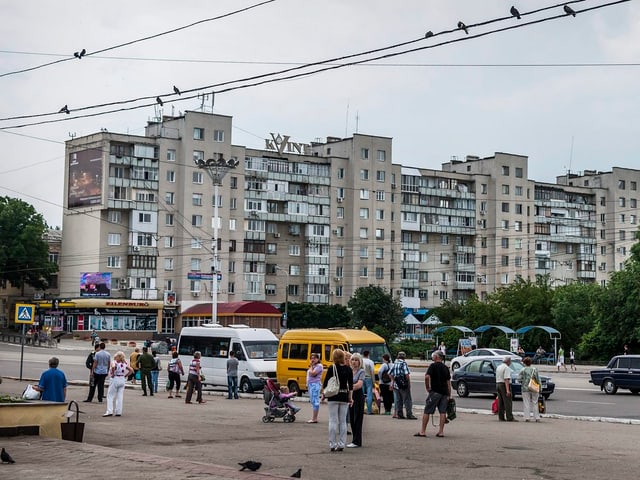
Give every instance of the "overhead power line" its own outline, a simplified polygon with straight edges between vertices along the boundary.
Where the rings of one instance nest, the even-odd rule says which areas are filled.
[[[314,70],[277,77],[276,76],[312,67],[341,61],[394,49],[438,36],[462,30],[461,28],[449,30],[388,46],[354,54],[338,57],[278,71],[231,81],[182,90],[180,98],[168,99],[179,94],[172,92],[158,95],[154,95],[70,109],[74,112],[139,102],[146,100],[150,103],[102,111],[97,113],[69,116],[52,120],[46,120],[3,127],[0,130],[45,124],[120,112],[157,105],[159,97],[164,104],[197,98],[203,92],[208,92],[215,88],[215,93],[227,93],[234,90],[242,89],[285,80],[290,80],[344,67],[357,65],[439,47],[449,44],[473,39],[566,17],[568,13],[561,14],[497,29],[470,35],[430,45],[400,51],[328,66]],[[57,115],[61,112],[51,112],[47,113],[3,118],[0,121],[4,121]],[[631,0],[618,0],[613,2],[602,4],[576,11],[582,13],[630,1]],[[513,19],[509,16],[464,26],[467,30],[491,23]],[[535,12],[561,7],[567,3],[578,3],[586,0],[576,0],[572,2],[568,2],[536,10]],[[234,86],[227,86],[242,82],[253,82]],[[525,12],[522,16],[529,15],[534,12]],[[195,91],[197,95],[184,95]],[[218,89],[225,86],[228,88]]]
[[[112,46],[91,52],[87,52],[84,49],[80,52],[76,52],[72,55],[65,58],[39,65],[23,69],[0,74],[0,78],[36,70],[60,63],[95,55],[120,48],[149,40],[181,31],[201,24],[221,19],[259,7],[277,1],[275,0],[265,0],[263,2],[217,16],[200,20],[193,23],[151,35]]]

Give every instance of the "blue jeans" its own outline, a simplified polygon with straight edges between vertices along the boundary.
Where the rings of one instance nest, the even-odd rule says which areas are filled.
[[[159,371],[157,370],[151,370],[151,375],[152,383],[151,392],[154,393],[158,393],[158,383]]]
[[[367,414],[372,414],[373,390],[373,381],[371,377],[365,377],[363,385],[363,392],[366,397]]]
[[[236,376],[229,376],[227,377],[228,385],[228,397],[226,398],[230,399],[233,398],[238,399],[238,377]]]

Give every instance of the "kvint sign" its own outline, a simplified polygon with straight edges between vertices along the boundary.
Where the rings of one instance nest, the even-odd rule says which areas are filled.
[[[265,149],[270,150],[274,150],[281,154],[287,153],[310,154],[310,145],[302,143],[294,142],[289,141],[291,136],[278,134],[270,133],[271,137],[270,139],[265,139]]]

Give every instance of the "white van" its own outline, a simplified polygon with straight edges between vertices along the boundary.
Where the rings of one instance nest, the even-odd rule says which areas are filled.
[[[188,374],[188,366],[193,358],[194,351],[201,351],[201,364],[202,372],[205,377],[204,385],[227,386],[226,364],[229,357],[229,352],[233,350],[239,362],[238,374],[239,390],[245,393],[261,390],[263,386],[262,378],[276,378],[276,363],[279,340],[269,329],[259,328],[252,328],[246,325],[232,325],[225,327],[218,324],[204,324],[199,327],[185,327],[181,330],[178,345],[178,352],[186,374]]]

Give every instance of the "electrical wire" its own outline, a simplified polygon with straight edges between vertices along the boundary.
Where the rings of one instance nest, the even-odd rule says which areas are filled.
[[[312,67],[395,49],[418,42],[425,41],[424,37],[358,53],[305,64],[301,66],[235,80],[202,86],[181,91],[182,95],[175,99],[166,98],[178,95],[174,93],[166,93],[158,95],[152,95],[131,99],[105,103],[70,109],[75,112],[126,104],[149,100],[154,100],[145,104],[108,110],[97,113],[68,116],[64,118],[0,127],[0,130],[53,123],[143,108],[156,105],[158,97],[162,98],[164,103],[178,102],[197,98],[202,92],[214,89],[214,93],[227,93],[233,91],[286,80],[290,80],[313,75],[323,72],[362,64],[417,52],[459,42],[471,40],[489,35],[567,17],[567,13],[535,20],[476,34],[458,38],[434,44],[348,62],[330,65],[324,68],[273,78],[268,78]],[[47,113],[0,118],[0,121],[6,121],[59,115],[60,111]],[[575,11],[581,13],[631,1],[629,0],[618,0],[611,2]],[[468,25],[466,29],[512,19],[513,17],[502,17]],[[574,2],[567,2],[539,9],[534,12],[560,7],[568,3],[578,3],[586,0],[574,0]],[[461,30],[457,28],[433,34],[429,39]],[[219,87],[236,84],[242,82],[252,82],[241,85],[233,86],[218,90]],[[184,93],[200,92],[195,95],[188,96]],[[520,15],[527,15],[533,12],[526,12]]]
[[[192,27],[238,14],[276,1],[277,0],[265,0],[263,2],[217,16],[200,20],[193,23],[172,29],[148,36],[126,42],[116,45],[91,52],[86,52],[82,58],[102,53],[149,40],[181,31]],[[0,74],[0,78],[23,73],[40,69],[67,61],[72,61],[79,58],[75,56],[68,57],[36,66]]]

